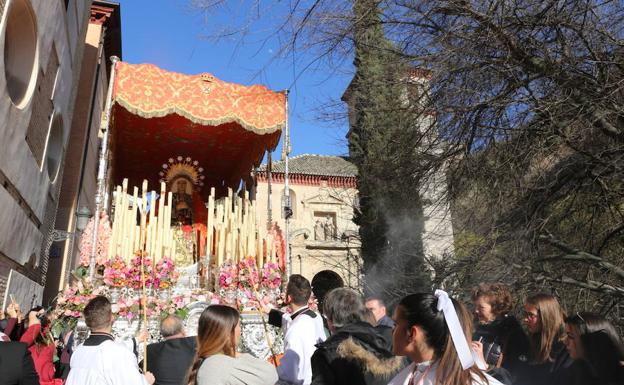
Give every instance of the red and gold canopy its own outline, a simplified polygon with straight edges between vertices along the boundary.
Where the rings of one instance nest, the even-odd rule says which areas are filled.
[[[170,158],[187,157],[197,160],[204,171],[206,186],[226,186],[235,187],[261,161],[266,150],[275,149],[286,121],[285,93],[273,91],[261,85],[245,86],[222,81],[210,74],[188,75],[165,71],[151,64],[136,65],[120,62],[116,66],[116,74],[113,92],[113,129],[114,183],[119,184],[123,178],[129,178],[130,184],[138,186],[143,179],[148,179],[151,186],[155,187],[163,164]]]

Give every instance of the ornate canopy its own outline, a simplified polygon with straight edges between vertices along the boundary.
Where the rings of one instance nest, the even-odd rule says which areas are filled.
[[[210,74],[188,75],[165,71],[151,64],[141,64],[137,65],[119,62],[116,67],[116,74],[113,92],[112,130],[113,140],[114,183],[119,184],[123,178],[129,178],[131,185],[139,185],[143,179],[148,179],[153,187],[161,177],[159,173],[170,158],[189,157],[198,162],[205,176],[204,186],[225,186],[236,187],[241,178],[246,178],[253,167],[258,166],[265,152],[275,148],[286,121],[285,93],[273,91],[261,85],[245,86],[222,81]]]

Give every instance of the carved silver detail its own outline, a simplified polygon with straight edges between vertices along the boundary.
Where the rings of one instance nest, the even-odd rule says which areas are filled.
[[[268,324],[263,324],[262,316],[258,313],[242,313],[241,338],[241,351],[249,353],[258,358],[266,360],[270,357],[272,353],[277,354],[283,353],[283,337],[280,329]],[[268,346],[267,336],[273,346],[273,353]],[[265,325],[267,333],[265,334]]]

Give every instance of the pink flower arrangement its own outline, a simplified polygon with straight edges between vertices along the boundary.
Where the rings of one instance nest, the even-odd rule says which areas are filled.
[[[142,287],[141,276],[141,262],[143,262],[143,268],[145,279],[145,283],[146,287],[152,287],[152,270],[153,264],[152,259],[146,256],[142,257],[140,252],[137,252],[130,262],[130,265],[126,273],[126,277],[127,285],[133,288],[138,289]]]
[[[174,286],[178,278],[178,273],[175,269],[174,263],[171,259],[167,257],[163,257],[156,265],[152,273],[152,287],[160,289],[166,289]]]
[[[236,289],[239,283],[238,280],[239,275],[237,266],[232,264],[231,261],[227,261],[220,267],[219,276],[219,286],[224,289],[228,290],[229,289]]]
[[[117,256],[105,262],[104,267],[104,283],[113,287],[121,287],[128,286],[137,289],[141,289],[141,259],[143,259],[146,288],[147,287],[158,289],[166,289],[174,286],[177,281],[179,275],[175,268],[174,262],[170,258],[166,257],[162,258],[159,262],[154,265],[153,260],[148,257],[142,257],[137,253],[128,266],[122,258]]]
[[[104,283],[109,286],[116,287],[124,287],[126,283],[127,268],[126,263],[121,257],[115,256],[114,258],[107,260],[104,264],[104,271],[103,275]]]
[[[56,317],[72,317],[77,318],[81,316],[85,306],[91,299],[100,294],[100,289],[94,289],[89,281],[78,280],[76,284],[66,287],[57,297],[57,306],[55,310]]]
[[[238,274],[239,288],[244,290],[248,289],[257,290],[259,282],[258,275],[255,258],[251,257],[247,257],[247,258],[239,262],[238,267]]]
[[[140,301],[140,297],[123,297],[119,299],[117,303],[112,306],[113,313],[120,317],[126,318],[129,322],[134,318],[140,315],[140,308],[141,310]]]
[[[98,238],[96,244],[96,265],[104,265],[108,258],[108,248],[112,231],[108,216],[103,210],[100,215],[98,230]],[[79,264],[88,268],[92,251],[95,217],[92,217],[88,223],[81,237],[80,246],[80,257]]]
[[[269,262],[264,265],[262,272],[261,286],[265,288],[272,289],[279,288],[281,285],[281,271],[276,263]]]

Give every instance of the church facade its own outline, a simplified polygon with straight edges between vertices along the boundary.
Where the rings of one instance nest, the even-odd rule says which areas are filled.
[[[305,154],[289,158],[289,186],[292,215],[289,221],[289,236],[287,241],[290,251],[293,274],[301,274],[310,280],[317,273],[324,270],[332,270],[340,275],[348,287],[360,288],[362,267],[359,251],[360,246],[357,226],[353,222],[354,208],[357,204],[356,167],[343,157]],[[279,161],[272,164],[270,176],[271,180],[270,185],[266,164],[261,166],[257,173],[256,199],[259,221],[269,222],[276,221],[282,230],[286,223],[282,212],[285,183],[285,162]]]

